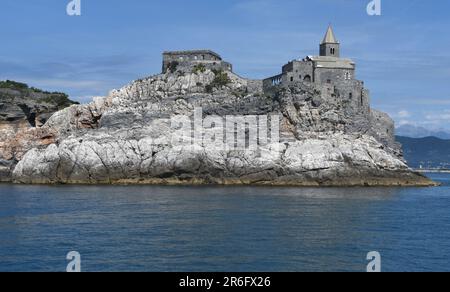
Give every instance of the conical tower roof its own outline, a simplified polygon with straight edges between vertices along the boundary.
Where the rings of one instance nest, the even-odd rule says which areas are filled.
[[[330,25],[327,30],[326,34],[322,42],[322,44],[331,43],[338,43],[338,41],[337,41],[332,28],[331,25]]]

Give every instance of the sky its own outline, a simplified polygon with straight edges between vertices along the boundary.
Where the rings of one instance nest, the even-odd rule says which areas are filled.
[[[341,56],[353,59],[357,64],[357,78],[364,81],[371,94],[372,107],[390,113],[398,125],[408,124],[450,131],[450,4],[449,0],[381,0],[381,16],[368,16],[366,8],[370,0],[137,0],[81,0],[81,16],[68,16],[65,9],[71,0],[0,0],[0,22],[2,29],[0,44],[0,80],[16,80],[45,90],[66,92],[74,99],[84,103],[88,102],[95,96],[105,96],[113,89],[119,88],[137,79],[161,72],[162,52],[167,50],[212,49],[233,64],[235,73],[248,78],[264,78],[281,73],[281,66],[291,60],[318,54],[319,45],[329,24],[333,26],[336,35],[341,44]]]

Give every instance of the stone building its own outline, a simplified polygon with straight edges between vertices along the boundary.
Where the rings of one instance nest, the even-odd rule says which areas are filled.
[[[288,86],[299,82],[310,83],[321,89],[323,97],[327,99],[338,98],[346,100],[356,110],[367,112],[370,110],[369,105],[369,93],[364,87],[364,82],[355,79],[356,65],[352,60],[340,57],[340,44],[337,40],[331,26],[329,26],[323,40],[320,45],[319,56],[308,56],[304,59],[291,61],[282,67],[282,73],[272,77],[263,80],[264,90],[269,90],[273,87],[282,86]]]
[[[228,71],[232,71],[232,66],[230,63],[223,61],[220,55],[210,50],[192,50],[188,51],[169,51],[163,53],[163,61],[162,72],[165,73],[169,70],[189,70],[193,69],[196,65],[202,64],[205,68],[212,69]]]
[[[355,63],[349,59],[340,58],[340,44],[336,39],[331,26],[327,30],[325,37],[320,45],[320,56],[307,56],[306,58],[299,60],[294,60],[283,66],[281,74],[264,80],[266,87],[282,84],[287,84],[300,81],[305,82],[312,82],[318,84],[322,84],[326,83],[331,84],[355,79]]]

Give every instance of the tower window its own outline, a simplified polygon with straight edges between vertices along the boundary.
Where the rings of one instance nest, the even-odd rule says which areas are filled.
[[[292,77],[290,79],[292,83],[294,81],[294,77]]]
[[[349,93],[349,99],[352,99],[353,98],[353,94],[351,93]]]

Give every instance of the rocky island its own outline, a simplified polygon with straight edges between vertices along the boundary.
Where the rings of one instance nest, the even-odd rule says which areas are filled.
[[[231,64],[222,60],[218,54],[208,50],[164,52],[161,74],[138,80],[104,97],[96,97],[92,103],[84,105],[72,105],[56,112],[47,120],[38,122],[30,129],[1,133],[0,156],[0,176],[3,181],[40,184],[233,184],[308,186],[431,186],[436,184],[425,177],[411,170],[403,159],[401,145],[394,139],[394,123],[389,116],[370,107],[369,93],[362,81],[355,80],[356,67],[354,61],[340,57],[340,46],[330,26],[320,47],[320,55],[292,61],[283,66],[281,74],[262,80],[254,80],[243,78],[234,73]],[[255,136],[256,145],[246,141]],[[31,120],[29,116],[18,124]],[[2,114],[4,105],[2,96],[1,104]]]

